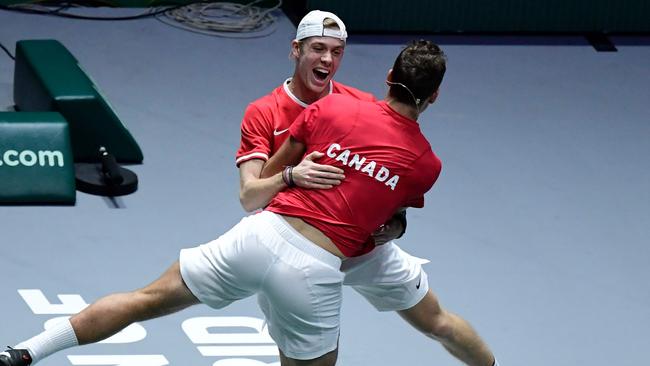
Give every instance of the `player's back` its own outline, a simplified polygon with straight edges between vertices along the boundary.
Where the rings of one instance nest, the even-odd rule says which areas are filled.
[[[421,133],[418,123],[397,113],[385,102],[369,102],[343,95],[331,95],[310,106],[292,126],[290,131],[293,137],[307,145],[307,152],[320,151],[326,155],[317,162],[343,168],[347,178],[338,186],[325,190],[308,190],[294,188],[283,191],[270,203],[270,209],[276,212],[297,216],[324,232],[347,256],[359,255],[368,250],[363,243],[371,233],[390,218],[397,209],[403,206],[421,207],[423,203],[423,194],[430,189],[440,173],[440,162],[433,152],[427,140]]]

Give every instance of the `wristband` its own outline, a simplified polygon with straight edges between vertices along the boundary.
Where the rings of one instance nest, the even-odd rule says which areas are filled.
[[[292,174],[293,166],[286,166],[282,173],[282,178],[284,182],[288,187],[292,187],[295,186],[295,182],[294,182]]]
[[[292,173],[294,166],[290,166],[288,170],[288,174],[287,174],[289,182],[289,186],[292,187],[296,185],[293,179],[293,175]]]

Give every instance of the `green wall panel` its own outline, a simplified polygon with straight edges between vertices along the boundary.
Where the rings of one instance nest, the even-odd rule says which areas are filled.
[[[360,32],[551,32],[650,32],[650,0],[621,0],[617,1],[601,0],[548,0],[544,1],[512,0],[360,0],[353,1],[338,0],[307,0],[306,5],[308,10],[316,9],[333,11],[343,19],[350,30]]]
[[[557,32],[563,33],[574,32],[644,33],[650,32],[650,0],[546,0],[542,1],[524,0],[283,0],[285,10],[297,16],[308,10],[317,9],[334,11],[343,19],[351,31],[362,32]],[[106,5],[120,7],[143,7],[176,4],[186,4],[198,2],[194,0],[102,0]],[[0,0],[0,5],[9,5],[29,2],[17,0]],[[264,0],[259,6],[271,6],[276,4],[278,0]],[[236,3],[249,3],[251,0],[230,0]],[[99,1],[88,2],[97,5]]]

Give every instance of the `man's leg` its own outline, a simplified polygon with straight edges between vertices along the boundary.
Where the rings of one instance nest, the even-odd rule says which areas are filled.
[[[317,358],[310,360],[299,360],[287,357],[280,349],[280,358],[282,366],[333,366],[336,364],[338,353],[338,348]]]
[[[179,263],[176,262],[158,279],[146,287],[132,292],[113,294],[102,298],[61,324],[17,345],[17,349],[27,349],[34,363],[56,352],[73,346],[97,342],[113,335],[132,323],[154,318],[175,312],[199,302],[186,286],[181,277]],[[9,365],[15,365],[9,361],[5,362]],[[0,365],[4,365],[1,359]]]
[[[487,346],[468,322],[456,315],[447,311],[441,307],[435,295],[429,290],[423,299],[416,305],[406,310],[397,312],[414,327],[428,336],[439,341],[451,354],[468,365],[475,366],[492,366],[495,362],[494,356]]]
[[[455,315],[441,308],[436,297],[429,289],[428,278],[421,265],[424,261],[403,251],[393,241],[377,247],[371,252],[362,256],[348,259],[343,264],[342,268],[346,276],[343,284],[351,286],[375,307],[378,311],[396,311],[415,328],[434,339],[439,340],[448,351],[468,365],[493,366],[494,359],[489,349],[467,322]]]
[[[112,294],[100,299],[79,313],[69,318],[78,341],[80,345],[97,342],[109,337],[134,322],[142,321],[174,313],[199,302],[186,286],[181,277],[179,262],[177,261],[157,280],[145,287],[131,292]]]

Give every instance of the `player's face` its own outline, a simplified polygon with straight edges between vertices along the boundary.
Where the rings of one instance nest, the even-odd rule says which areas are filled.
[[[330,37],[311,37],[304,40],[300,43],[294,41],[292,52],[296,59],[296,66],[294,78],[298,78],[306,90],[320,96],[328,91],[329,83],[336,72],[343,56],[345,43],[338,39]]]

